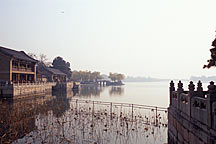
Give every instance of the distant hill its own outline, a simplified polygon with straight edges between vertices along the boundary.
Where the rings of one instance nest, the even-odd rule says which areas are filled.
[[[167,81],[171,81],[168,79],[161,79],[157,78],[145,77],[133,77],[129,76],[125,78],[124,81],[125,82],[154,82]]]
[[[199,80],[203,82],[207,82],[214,81],[216,82],[216,76],[212,76],[208,77],[204,76],[191,76],[190,79],[191,80],[195,82],[195,81],[199,81]]]

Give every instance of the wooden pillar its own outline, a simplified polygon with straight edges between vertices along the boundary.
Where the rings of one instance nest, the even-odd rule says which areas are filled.
[[[18,70],[20,70],[20,61],[18,61]]]
[[[25,81],[26,79],[26,84],[28,80],[28,74],[26,74]]]
[[[20,82],[20,74],[18,74],[18,82]]]
[[[34,64],[34,80],[32,81],[36,82],[36,64]]]
[[[10,73],[9,80],[12,81],[12,63],[13,59],[11,59],[10,62],[9,75]]]

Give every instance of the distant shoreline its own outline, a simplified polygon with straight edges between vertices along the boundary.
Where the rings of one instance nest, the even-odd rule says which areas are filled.
[[[135,82],[139,83],[146,82],[169,82],[171,80],[164,80],[162,81],[124,81],[122,82],[130,83]]]
[[[144,78],[146,77],[142,78],[143,77],[138,78],[128,77],[123,81],[126,82],[164,82],[162,81],[167,82],[171,80],[169,79],[164,79],[150,78]]]
[[[122,81],[125,82],[170,82],[171,80],[176,81],[180,81],[178,80],[185,81],[189,81],[189,79],[175,79],[177,78],[173,79],[162,79],[158,78],[144,77],[128,77],[124,80]]]

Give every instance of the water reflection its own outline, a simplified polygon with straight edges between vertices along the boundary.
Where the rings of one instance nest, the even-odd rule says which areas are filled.
[[[36,128],[34,123],[35,121],[34,117],[30,116],[32,112],[30,106],[31,105],[26,105],[26,108],[29,108],[29,112],[26,112],[23,110],[24,109],[19,107],[20,104],[13,104],[13,100],[5,101],[0,105],[0,143],[4,143],[8,142],[8,143],[18,138],[24,137],[25,133],[28,133]],[[25,115],[25,118],[22,117]]]
[[[100,143],[100,141],[103,143],[139,143],[142,141],[149,143],[157,143],[160,141],[166,141],[166,135],[163,134],[167,129],[162,121],[161,122],[160,127],[155,127],[151,125],[155,120],[155,111],[148,109],[140,109],[140,107],[122,107],[122,105],[111,103],[113,104],[92,103],[85,100],[78,100],[73,99],[73,93],[67,93],[59,92],[54,94],[57,96],[48,95],[32,99],[1,101],[0,110],[0,143],[62,143],[83,143],[84,141],[87,143]],[[96,89],[96,93],[92,91],[91,95],[96,94],[103,89]],[[164,115],[166,119],[166,113],[163,112]],[[131,114],[131,110],[133,110],[132,116]],[[160,120],[164,119],[161,116]],[[162,116],[162,113],[159,115]]]
[[[109,95],[112,96],[120,96],[124,94],[124,88],[119,86],[118,88],[118,86],[106,87],[100,87],[92,85],[87,85],[89,86],[85,85],[87,86],[82,86],[80,92],[76,94],[76,96],[88,98],[95,97],[93,98],[97,97],[95,98],[99,97],[98,98],[102,95],[100,94],[103,93],[105,89],[109,90]]]
[[[57,98],[61,97],[59,98],[68,98],[78,95],[80,95],[80,89],[73,89],[75,90],[70,90],[66,91],[64,90],[52,91],[52,96],[56,96]]]
[[[136,92],[142,93],[141,89],[137,89],[137,84],[135,88],[130,85],[129,86],[117,87],[105,87],[85,86],[80,89],[82,90],[66,92],[58,91],[46,96],[29,99],[0,101],[0,143],[12,142],[15,143],[41,143],[45,142],[50,143],[92,143],[100,141],[103,143],[157,143],[166,142],[167,136],[167,129],[166,124],[160,122],[160,127],[153,127],[150,120],[156,121],[154,119],[158,115],[163,116],[158,111],[156,115],[154,110],[148,109],[147,111],[134,106],[124,108],[124,105],[119,104],[115,106],[114,103],[102,105],[97,103],[98,100],[113,101],[119,97],[119,101],[122,102],[126,99],[130,100],[127,95],[133,96],[131,99],[136,99],[140,101],[137,97],[141,97]],[[74,101],[75,95],[77,99],[81,97],[85,99],[81,104]],[[93,104],[87,101],[86,99],[94,100]],[[166,113],[163,112],[165,120],[166,122]],[[110,115],[113,115],[112,120]],[[134,98],[134,93],[136,97]],[[146,112],[144,116],[144,111]]]
[[[44,117],[48,116],[49,112],[52,112],[55,117],[62,117],[63,113],[64,113],[70,108],[70,104],[68,99],[65,95],[65,97],[59,97],[61,96],[54,97],[51,95],[45,95],[47,96],[33,98],[29,99],[15,100],[2,100],[0,103],[0,143],[10,143],[15,140],[22,138],[27,134],[34,130],[37,130],[35,123],[37,115],[40,115]]]
[[[93,86],[82,86],[80,92],[79,96],[87,98],[91,98],[92,96],[95,97],[100,97],[100,94],[103,92],[104,88],[105,87],[100,87],[92,85]]]
[[[121,87],[112,86],[110,90],[109,91],[110,96],[113,95],[115,95],[120,96],[124,94],[124,89],[125,88]]]

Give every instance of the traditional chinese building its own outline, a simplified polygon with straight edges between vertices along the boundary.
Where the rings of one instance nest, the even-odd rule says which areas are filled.
[[[37,70],[37,81],[42,82],[66,82],[66,74],[57,69],[45,66],[44,64],[40,63],[38,63]]]
[[[0,81],[5,81],[17,83],[19,82],[20,83],[35,82],[36,80],[36,66],[37,60],[36,60],[29,56],[23,51],[18,51],[3,47],[0,47]]]

